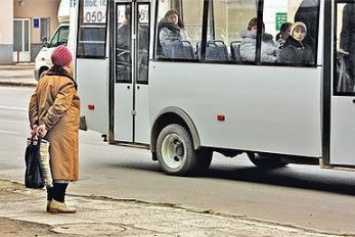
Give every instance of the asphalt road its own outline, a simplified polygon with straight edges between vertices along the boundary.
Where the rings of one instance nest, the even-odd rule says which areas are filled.
[[[92,131],[80,132],[81,181],[70,186],[68,192],[73,193],[81,193],[123,198],[131,198],[156,202],[178,204],[190,207],[196,207],[237,216],[246,216],[250,218],[320,230],[327,232],[346,233],[355,233],[355,172],[328,170],[322,170],[316,166],[291,165],[285,168],[267,172],[262,172],[255,168],[244,155],[231,159],[215,154],[210,170],[204,177],[187,178],[168,176],[161,172],[158,163],[151,161],[149,151],[125,147],[110,146],[102,142],[99,134]],[[0,151],[0,179],[7,179],[22,182],[24,167],[23,156],[26,140],[29,130],[27,119],[27,105],[33,88],[0,87]]]

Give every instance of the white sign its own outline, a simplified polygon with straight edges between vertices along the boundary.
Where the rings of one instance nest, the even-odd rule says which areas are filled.
[[[105,0],[84,0],[84,12],[83,10],[84,16],[84,23],[105,23],[106,21],[106,17],[107,1]]]
[[[148,5],[139,5],[139,22],[142,23],[148,23],[149,19],[149,10]]]

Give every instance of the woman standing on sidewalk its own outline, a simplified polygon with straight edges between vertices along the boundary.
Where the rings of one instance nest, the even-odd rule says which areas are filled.
[[[29,119],[32,133],[36,133],[41,135],[51,143],[49,148],[51,169],[53,180],[53,187],[47,189],[47,211],[53,213],[75,213],[77,209],[69,207],[65,204],[65,193],[69,182],[78,180],[78,167],[79,163],[78,154],[78,135],[80,115],[80,100],[77,91],[77,85],[73,77],[73,69],[72,55],[65,46],[59,46],[53,52],[51,58],[53,66],[44,77],[40,79],[34,93],[31,97],[29,105]]]

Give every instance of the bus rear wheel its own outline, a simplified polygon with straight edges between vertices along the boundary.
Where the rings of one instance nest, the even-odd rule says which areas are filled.
[[[255,166],[261,169],[271,169],[280,168],[286,166],[288,163],[282,160],[282,156],[278,155],[262,153],[254,152],[249,152],[247,153],[250,160]]]
[[[170,175],[185,176],[189,176],[204,172],[209,168],[212,158],[212,152],[204,148],[197,150],[195,150],[193,145],[191,136],[186,128],[178,124],[170,124],[163,129],[160,133],[157,140],[157,146],[156,152],[157,158],[161,167],[164,172]]]

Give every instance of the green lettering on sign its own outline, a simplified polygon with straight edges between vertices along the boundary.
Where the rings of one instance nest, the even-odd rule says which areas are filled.
[[[282,24],[286,22],[287,22],[287,13],[283,12],[280,12],[276,13],[276,30],[279,31],[281,27]]]

